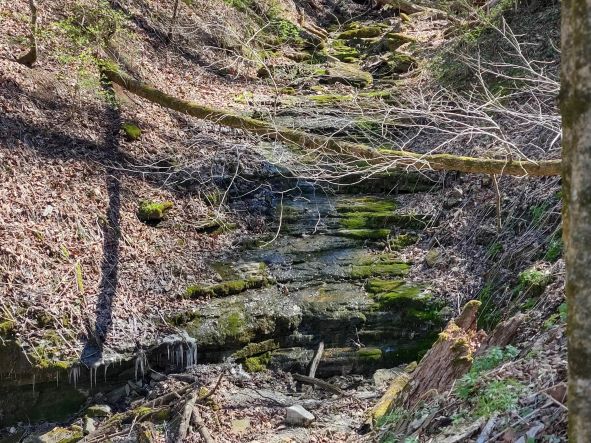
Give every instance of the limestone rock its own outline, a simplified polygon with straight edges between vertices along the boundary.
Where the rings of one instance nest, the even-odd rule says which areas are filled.
[[[28,437],[23,441],[26,443],[73,443],[78,441],[82,439],[83,435],[81,429],[57,427],[44,434],[40,435],[36,435]]]
[[[84,435],[87,435],[93,433],[96,429],[95,423],[94,419],[87,416],[85,416],[83,420],[83,431]]]
[[[296,405],[286,408],[286,418],[285,420],[286,424],[294,426],[307,426],[311,424],[315,419],[314,415],[312,414],[300,405]]]
[[[110,406],[106,405],[94,405],[89,407],[86,411],[86,415],[91,418],[100,417],[106,417],[110,415],[112,411],[111,410]]]

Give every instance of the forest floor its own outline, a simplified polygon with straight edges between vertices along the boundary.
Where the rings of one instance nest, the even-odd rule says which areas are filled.
[[[220,279],[205,259],[232,254],[243,241],[268,232],[267,217],[274,213],[276,165],[269,163],[258,148],[260,140],[243,132],[224,128],[169,111],[116,88],[119,107],[113,108],[105,100],[95,73],[84,61],[65,50],[63,21],[76,2],[51,2],[43,5],[40,59],[33,70],[12,61],[26,46],[28,1],[20,0],[0,5],[0,90],[0,324],[0,340],[15,338],[34,358],[67,361],[80,359],[84,343],[93,337],[115,352],[152,343],[177,329],[159,320],[208,302],[183,298],[187,287],[197,282],[214,282]],[[560,190],[557,178],[495,178],[449,173],[439,175],[443,188],[425,195],[421,204],[437,214],[438,225],[428,226],[417,243],[404,248],[399,255],[413,264],[408,278],[430,282],[434,295],[445,301],[453,317],[469,299],[479,298],[484,304],[479,325],[485,329],[522,311],[528,316],[512,342],[518,354],[502,355],[493,367],[471,372],[471,398],[451,388],[416,407],[405,419],[411,423],[402,435],[392,433],[401,411],[392,411],[372,432],[361,434],[368,412],[389,384],[349,375],[329,380],[347,395],[328,394],[318,388],[300,392],[290,374],[276,371],[247,374],[237,365],[204,365],[187,372],[193,383],[215,390],[215,395],[198,406],[206,426],[219,441],[407,441],[491,441],[528,441],[525,432],[536,441],[565,442],[565,408],[566,352],[563,315],[563,264],[560,255]],[[276,74],[271,81],[256,77],[259,64],[236,52],[236,41],[245,42],[244,14],[232,7],[212,0],[199,9],[183,4],[178,40],[171,45],[162,40],[169,6],[153,1],[114,2],[125,5],[128,18],[119,61],[131,72],[169,94],[217,108],[262,115],[281,121],[281,113],[272,113],[277,101],[293,108],[293,94],[307,101],[296,125],[307,128],[309,101],[331,100],[332,114],[349,113],[364,105],[360,93],[394,91],[412,101],[424,92],[437,95],[431,61],[456,39],[445,32],[456,22],[433,10],[411,14],[410,22],[402,22],[397,14],[377,11],[364,15],[360,6],[350,5],[350,17],[331,32],[331,39],[346,29],[347,22],[385,23],[416,40],[399,50],[418,59],[420,68],[364,89],[342,84],[322,85],[306,70],[288,74],[302,65],[287,58],[290,44],[265,61]],[[557,43],[556,5],[540,5],[527,11],[529,20],[518,19],[523,10],[506,12],[517,33],[529,35],[540,53]],[[506,117],[501,123],[525,156],[537,159],[557,158],[559,152],[542,129],[534,134]],[[151,381],[126,393],[128,404],[187,387],[187,380],[153,376]],[[464,155],[498,155],[489,141],[467,135],[448,145],[448,152]],[[165,220],[156,227],[145,225],[137,216],[141,201],[173,202]],[[318,420],[309,428],[289,428],[283,424],[285,406],[298,402],[313,412]],[[438,147],[437,134],[427,132],[407,137],[421,153]],[[306,20],[323,26],[328,20],[308,5]],[[384,131],[372,129],[366,139],[377,146],[385,140]],[[137,140],[121,131],[123,123],[142,128]],[[286,17],[297,23],[295,6],[286,1]],[[167,438],[165,427],[155,427],[156,440]],[[389,104],[379,99],[371,105],[387,110]],[[54,424],[22,430],[48,431]],[[531,276],[544,278],[543,286],[527,279]],[[67,426],[83,424],[83,413]],[[2,435],[22,435],[16,427]],[[336,103],[349,96],[355,97],[352,103]],[[398,195],[402,204],[413,196]],[[373,61],[365,59],[360,65],[365,68]],[[200,442],[199,431],[189,437]]]

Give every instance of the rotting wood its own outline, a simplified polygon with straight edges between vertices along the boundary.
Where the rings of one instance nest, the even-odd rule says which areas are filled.
[[[192,421],[196,429],[197,429],[205,443],[215,443],[215,441],[212,437],[210,432],[208,428],[206,427],[204,422],[197,407],[195,405],[192,412]]]
[[[179,423],[175,441],[177,443],[182,443],[186,438],[188,434],[191,419],[195,405],[198,396],[198,392],[194,391],[184,405],[181,415]]]
[[[143,82],[137,80],[119,70],[113,68],[111,64],[105,62],[101,68],[103,76],[132,93],[163,107],[224,126],[246,131],[276,141],[294,144],[307,150],[335,154],[365,160],[368,166],[375,164],[383,165],[388,169],[410,168],[420,170],[460,171],[460,172],[519,176],[559,176],[561,171],[561,160],[546,160],[542,161],[491,159],[468,157],[446,154],[422,154],[404,151],[384,149],[374,149],[366,145],[336,140],[330,137],[312,134],[294,129],[277,126],[269,122],[235,114],[227,111],[212,108],[177,98]]]
[[[329,392],[339,395],[345,395],[346,393],[342,390],[336,386],[325,381],[299,374],[293,372],[292,376],[294,379],[303,383],[311,384],[319,387]]]

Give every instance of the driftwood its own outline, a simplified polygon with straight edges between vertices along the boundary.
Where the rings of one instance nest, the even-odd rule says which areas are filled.
[[[324,343],[322,340],[319,344],[318,349],[315,356],[314,357],[311,364],[308,376],[312,378],[314,378],[316,373],[316,371],[321,360],[324,350]]]
[[[178,425],[178,429],[176,433],[175,443],[182,443],[186,438],[188,434],[189,428],[191,422],[191,418],[194,410],[198,395],[197,391],[194,391],[184,405],[183,408]]]
[[[154,87],[137,80],[117,69],[113,68],[112,64],[106,63],[101,67],[102,75],[108,80],[119,85],[130,92],[159,105],[197,118],[213,122],[220,125],[247,131],[277,141],[294,144],[307,150],[324,152],[366,160],[367,164],[391,164],[391,169],[410,167],[419,170],[439,170],[502,175],[525,176],[558,176],[561,172],[561,160],[548,160],[542,161],[489,159],[458,156],[449,154],[439,154],[429,155],[395,150],[377,149],[361,144],[342,141],[289,128],[279,127],[269,122],[239,115],[180,99],[165,93]]]
[[[192,421],[196,429],[197,429],[205,443],[215,443],[215,441],[212,437],[210,432],[206,426],[203,420],[197,407],[195,406],[192,412]]]
[[[305,383],[317,386],[325,390],[334,394],[340,395],[342,396],[346,394],[343,390],[329,383],[318,379],[295,373],[292,375],[295,380]]]

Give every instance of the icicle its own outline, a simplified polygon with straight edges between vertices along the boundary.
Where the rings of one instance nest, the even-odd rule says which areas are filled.
[[[74,366],[69,370],[68,379],[70,384],[74,384],[74,387],[76,387],[78,380],[80,372],[80,367],[78,366]]]

